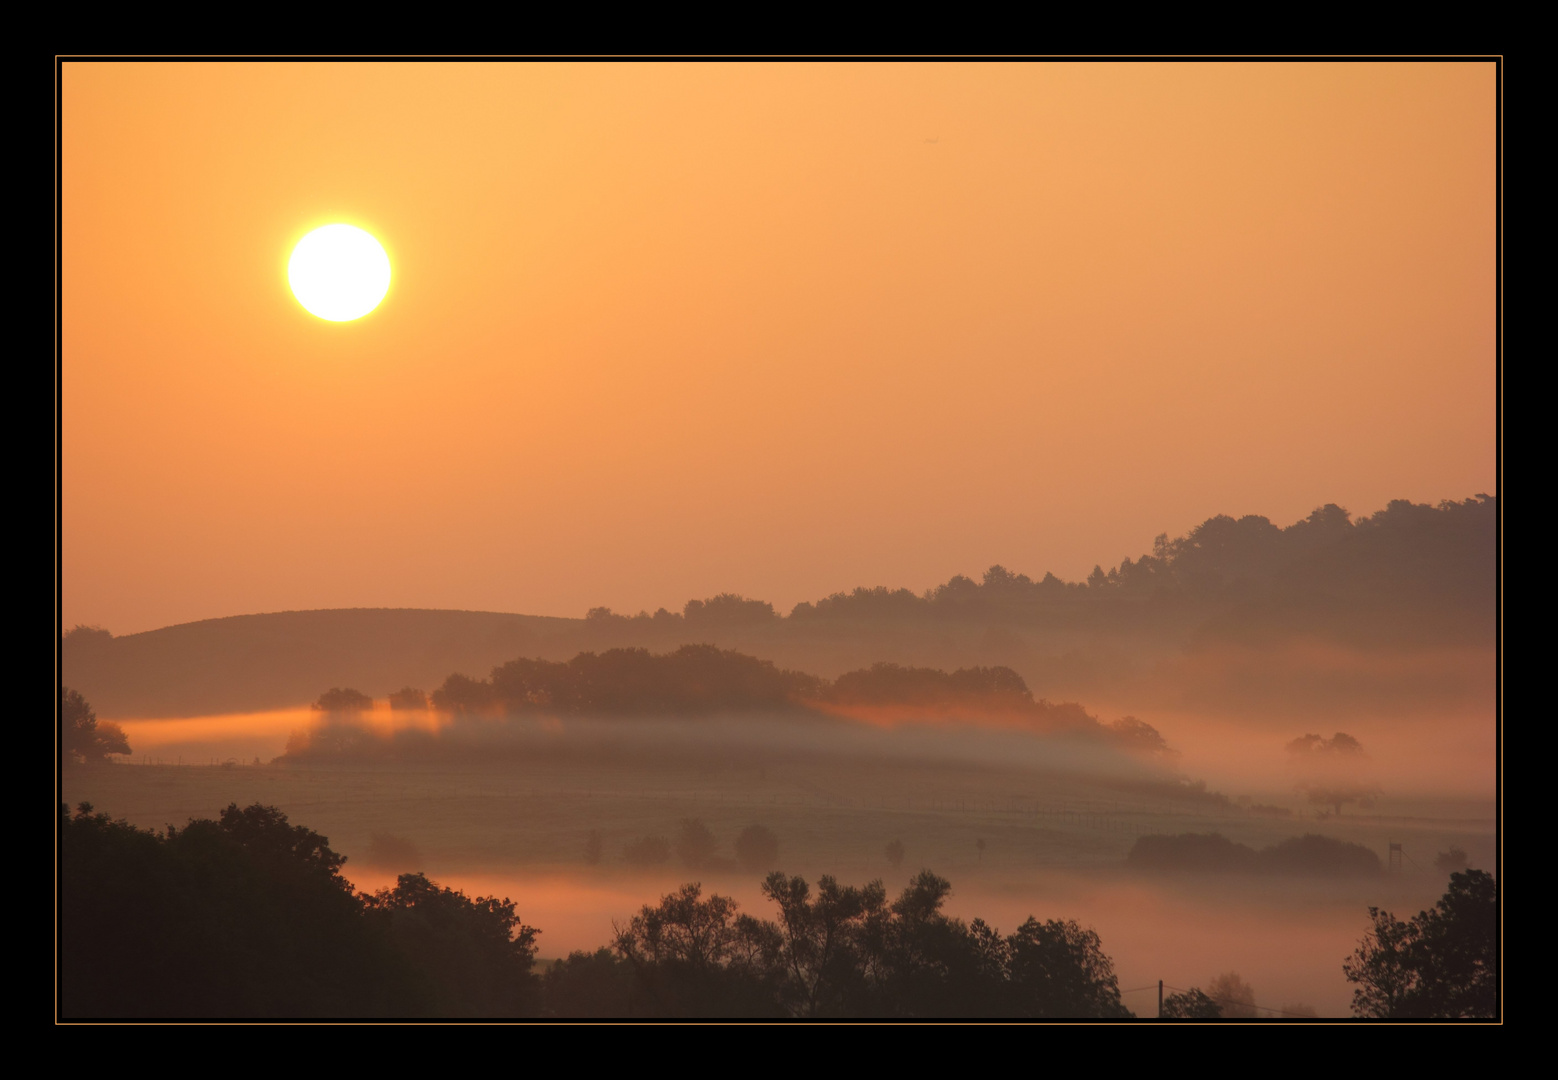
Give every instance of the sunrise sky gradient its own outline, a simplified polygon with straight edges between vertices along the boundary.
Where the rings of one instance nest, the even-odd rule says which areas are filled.
[[[1394,497],[1430,502],[1496,490],[1496,74],[1494,63],[421,64],[67,62],[62,68],[62,620],[128,633],[206,617],[320,607],[438,607],[579,616],[596,604],[631,613],[730,590],[789,606],[857,585],[926,587],[991,565],[1076,579],[1219,513],[1260,513],[1285,526],[1325,501],[1370,514]],[[337,220],[368,228],[388,250],[395,274],[387,299],[361,322],[332,324],[306,314],[286,287],[287,256],[306,231]]]

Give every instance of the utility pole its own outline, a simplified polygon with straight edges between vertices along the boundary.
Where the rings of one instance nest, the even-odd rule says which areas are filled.
[[[1158,1017],[1162,1019],[1163,1003],[1163,980],[1160,979],[1158,985]]]

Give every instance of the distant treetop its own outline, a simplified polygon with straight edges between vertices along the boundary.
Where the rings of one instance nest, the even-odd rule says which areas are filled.
[[[355,689],[332,688],[321,695],[312,706],[313,710],[337,713],[366,711],[373,709],[373,699]]]
[[[1067,582],[1049,572],[1036,579],[994,564],[978,580],[959,574],[919,595],[906,588],[862,587],[794,605],[787,622],[1016,618],[1053,609],[1107,609],[1151,599],[1246,602],[1260,594],[1287,606],[1316,595],[1343,606],[1381,597],[1421,606],[1424,602],[1477,603],[1491,594],[1498,500],[1481,493],[1462,502],[1447,499],[1436,506],[1395,499],[1376,514],[1354,520],[1344,507],[1327,503],[1285,529],[1261,515],[1214,515],[1177,540],[1160,533],[1149,553],[1121,559],[1112,569],[1096,566],[1083,582]],[[603,607],[591,609],[586,620],[593,626],[753,628],[781,621],[769,603],[728,594],[687,602],[681,614],[662,609],[628,618]]]

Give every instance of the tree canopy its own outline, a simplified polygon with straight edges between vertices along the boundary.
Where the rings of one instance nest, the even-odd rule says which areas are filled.
[[[340,874],[346,858],[330,848],[326,837],[289,821],[276,807],[229,805],[217,819],[201,819],[161,832],[141,830],[82,804],[73,815],[60,806],[59,987],[62,1017],[77,1018],[524,1016],[539,1009],[532,971],[535,931],[521,925],[509,900],[466,897],[417,875],[401,875],[395,888],[364,897]]]
[[[1498,884],[1488,872],[1473,869],[1452,874],[1448,891],[1434,907],[1404,922],[1377,907],[1369,907],[1372,928],[1342,967],[1348,981],[1355,984],[1352,1007],[1355,1016],[1374,1018],[1496,1018],[1499,1014],[1500,962]]]
[[[920,872],[896,900],[890,901],[880,880],[855,888],[824,875],[815,886],[775,870],[763,881],[762,892],[778,908],[775,921],[761,920],[739,912],[734,900],[716,895],[705,898],[699,885],[690,884],[642,911],[616,933],[615,952],[632,972],[633,1015],[958,1018],[963,1017],[1019,1017],[1042,1018],[1127,1017],[1112,968],[1096,934],[1071,921],[1030,919],[1006,937],[976,918],[969,924],[942,912],[951,884],[929,871]],[[620,974],[605,959],[578,954],[556,976],[576,989],[588,981],[614,994],[621,992]]]
[[[349,713],[372,710],[373,702],[371,697],[353,688],[331,688],[322,694],[311,707],[315,710],[336,713]]]

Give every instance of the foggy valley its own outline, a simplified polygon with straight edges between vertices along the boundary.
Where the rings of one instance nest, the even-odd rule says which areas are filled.
[[[544,657],[635,621],[592,617],[551,631],[553,643],[534,658],[508,656],[485,674],[425,678],[432,662],[476,671],[509,634],[532,634],[521,617],[372,611],[247,617],[122,639],[84,628],[65,637],[66,674],[112,702],[150,693],[192,694],[191,682],[165,673],[201,663],[205,691],[252,711],[148,718],[96,710],[129,741],[119,767],[66,767],[61,795],[150,830],[212,816],[226,804],[274,806],[327,837],[353,887],[371,893],[412,872],[469,895],[508,897],[537,936],[538,973],[570,955],[610,947],[635,911],[693,881],[760,919],[773,914],[759,887],[768,871],[858,885],[880,880],[893,895],[924,869],[952,882],[944,914],[1011,932],[1029,917],[1075,919],[1099,933],[1131,1013],[1156,1016],[1158,980],[1184,991],[1237,972],[1264,1017],[1348,1015],[1352,991],[1340,967],[1365,932],[1369,906],[1409,912],[1432,907],[1454,868],[1494,866],[1497,856],[1493,715],[1478,661],[1458,670],[1442,657],[1476,652],[1456,616],[1484,620],[1488,598],[1454,579],[1491,538],[1491,499],[1418,512],[1423,531],[1476,510],[1475,532],[1415,572],[1450,585],[1417,601],[1429,614],[1382,646],[1356,640],[1342,618],[1245,650],[1236,675],[1208,637],[1276,590],[1208,558],[1216,584],[1164,572],[1143,597],[1107,584],[1056,590],[1056,604],[1000,607],[1006,647],[1031,625],[1061,644],[1129,641],[1163,656],[1145,677],[1132,670],[1090,682],[1110,710],[1036,697],[1018,668],[978,666],[950,671],[883,661],[827,678],[705,643],[660,652],[620,643],[562,661]],[[908,612],[831,626],[831,640],[801,635],[791,654],[958,656],[992,614],[1003,580],[993,571],[956,613],[936,623],[882,589]],[[678,631],[745,643],[815,615],[778,619],[766,604],[721,597],[687,608]],[[344,683],[377,671],[371,694],[335,685],[309,703],[269,711],[263,679]],[[357,625],[333,639],[345,677],[325,679],[302,634]],[[1222,688],[1202,710],[1162,688],[1195,667]],[[116,650],[161,637],[158,653],[139,652],[136,675],[115,683]],[[772,850],[740,858],[738,841],[749,831],[769,836]],[[1285,704],[1274,700],[1305,679],[1326,685]],[[1367,598],[1377,626],[1398,617],[1379,598]],[[271,649],[241,647],[270,622]],[[1043,681],[1053,669],[1038,659],[1027,668]],[[697,611],[733,610],[726,625]],[[1421,551],[1422,535],[1393,541]]]
[[[781,1023],[1503,1023],[1502,58],[678,58],[66,57],[56,59],[56,1022]]]

